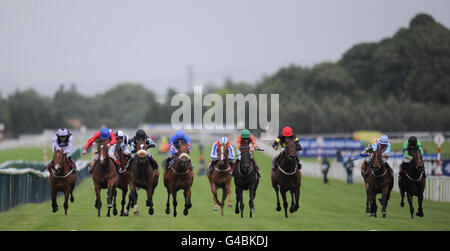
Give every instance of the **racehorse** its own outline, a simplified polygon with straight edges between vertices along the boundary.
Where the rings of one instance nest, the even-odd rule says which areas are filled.
[[[107,189],[107,204],[108,208],[107,217],[110,217],[110,209],[113,207],[112,202],[113,193],[117,176],[116,163],[108,156],[109,140],[96,139],[97,146],[97,150],[98,158],[95,163],[92,170],[92,176],[94,184],[96,196],[95,208],[98,210],[98,217],[100,217],[100,211],[102,206],[101,197],[101,189]]]
[[[249,203],[250,209],[250,218],[252,218],[252,214],[255,210],[254,205],[254,200],[259,181],[259,177],[255,167],[252,160],[250,150],[250,146],[242,146],[240,149],[241,155],[241,159],[235,169],[236,169],[233,174],[234,178],[235,187],[236,195],[236,202],[235,213],[237,214],[241,213],[241,218],[243,218],[244,203],[243,202],[243,190],[249,190],[249,195],[250,199]]]
[[[386,217],[386,208],[390,197],[390,193],[393,187],[393,177],[390,173],[388,169],[387,163],[385,164],[382,163],[382,155],[381,148],[379,148],[373,153],[374,155],[367,178],[367,191],[369,198],[370,210],[371,216],[376,217],[377,208],[376,201],[376,195],[380,193],[382,194],[381,200],[382,210],[381,210],[383,217]]]
[[[115,183],[115,187],[113,191],[113,214],[117,216],[116,201],[117,196],[117,192],[116,188],[118,187],[122,190],[121,211],[120,216],[128,216],[130,208],[130,199],[126,207],[126,210],[124,210],[126,202],[126,196],[128,192],[128,188],[130,181],[130,174],[125,168],[128,162],[128,158],[126,156],[123,152],[122,148],[118,145],[116,145],[115,150],[115,155],[118,160],[119,160],[120,164],[120,168],[118,176],[118,178]]]
[[[211,192],[213,193],[213,198],[214,202],[218,204],[221,208],[221,214],[223,217],[223,210],[225,203],[226,196],[231,193],[231,179],[232,179],[230,171],[231,167],[228,157],[229,151],[228,149],[231,143],[232,142],[227,143],[219,143],[217,149],[217,155],[221,159],[215,164],[213,174],[211,176],[209,171],[207,173],[211,188]],[[222,198],[221,203],[218,199],[217,195],[218,189],[222,189]]]
[[[129,168],[130,176],[130,194],[129,198],[131,203],[131,205],[134,209],[134,215],[138,216],[139,214],[137,206],[138,195],[136,189],[138,187],[147,190],[147,197],[146,206],[149,207],[148,213],[152,215],[154,214],[153,203],[153,195],[156,188],[158,184],[159,174],[159,170],[152,166],[147,154],[148,146],[145,140],[141,140],[137,139],[137,158]]]
[[[404,197],[406,191],[410,210],[411,218],[414,217],[413,196],[417,196],[419,205],[418,212],[415,214],[420,217],[424,216],[422,205],[424,191],[426,182],[424,172],[424,164],[421,155],[419,151],[415,151],[412,155],[412,159],[410,163],[405,165],[406,168],[403,171],[403,177],[399,178],[398,184],[400,189],[401,199],[401,207],[404,207]]]
[[[288,203],[286,197],[286,191],[290,191],[291,197],[291,206],[289,210],[291,214],[299,209],[299,203],[301,180],[301,174],[300,170],[297,166],[296,153],[297,155],[295,140],[287,139],[286,143],[287,145],[284,151],[280,153],[281,155],[278,159],[278,163],[276,163],[277,169],[272,170],[271,177],[272,185],[275,190],[277,198],[277,206],[276,210],[279,211],[281,210],[279,198],[279,189],[282,196],[284,209],[286,219],[288,216],[287,211]],[[295,195],[295,203],[294,200],[294,193]]]
[[[164,184],[167,189],[168,195],[166,206],[166,214],[170,214],[170,194],[173,198],[173,205],[174,209],[173,216],[176,217],[177,215],[176,209],[177,203],[176,196],[178,190],[182,189],[184,190],[185,206],[183,213],[185,216],[188,215],[188,210],[192,207],[191,198],[191,187],[193,183],[194,176],[194,172],[190,168],[189,143],[184,144],[180,139],[178,143],[180,147],[175,157],[170,163],[166,163],[164,174]]]
[[[49,180],[51,193],[52,203],[52,210],[54,214],[58,209],[56,196],[58,192],[62,192],[65,194],[64,205],[65,215],[67,215],[69,194],[70,196],[70,200],[73,204],[74,200],[73,193],[77,179],[77,175],[71,167],[69,161],[67,157],[64,153],[64,149],[57,150],[54,147],[53,163],[53,167],[47,171],[49,171]]]

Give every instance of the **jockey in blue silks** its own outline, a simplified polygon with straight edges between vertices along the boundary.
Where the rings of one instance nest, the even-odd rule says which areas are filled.
[[[191,141],[189,137],[181,130],[178,130],[175,135],[171,136],[169,140],[169,147],[171,155],[166,161],[167,164],[168,162],[168,166],[170,166],[175,158],[179,150],[179,142],[181,139],[183,144],[189,144],[188,148],[189,152],[187,153],[190,153],[191,145]],[[189,159],[189,164],[191,171],[193,168],[191,161]]]

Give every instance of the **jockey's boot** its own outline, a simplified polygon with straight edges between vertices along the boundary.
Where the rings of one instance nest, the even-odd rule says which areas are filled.
[[[298,156],[296,156],[297,168],[298,166],[299,170],[303,167],[302,166],[300,162],[300,160]]]
[[[68,158],[71,168],[72,170],[73,168],[73,173],[77,173],[78,172],[76,166],[76,165],[72,158],[69,156]]]
[[[193,166],[191,161],[189,158],[188,162],[189,160],[189,167],[191,171],[192,171],[194,167]]]
[[[239,161],[241,160],[237,159],[235,163],[232,165],[231,174],[233,176],[234,176],[234,172],[237,165],[239,165]]]
[[[261,172],[259,168],[254,159],[251,159],[252,162],[255,167],[256,170],[259,177],[261,177]]]
[[[215,164],[219,161],[217,160],[212,160],[210,163],[210,164],[208,168],[209,175],[212,176],[214,169]]]
[[[150,162],[153,168],[154,169],[158,169],[158,165],[157,161],[152,157],[154,156],[148,156]]]

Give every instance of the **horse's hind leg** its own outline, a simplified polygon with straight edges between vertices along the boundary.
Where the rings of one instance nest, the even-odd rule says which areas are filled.
[[[149,185],[147,189],[147,197],[146,206],[149,207],[149,212],[148,210],[149,215],[153,215],[154,213],[152,197],[153,197],[153,186],[152,188],[151,183],[149,183]]]
[[[73,204],[74,201],[74,199],[73,192],[75,187],[75,183],[71,186],[70,195],[70,200]]]
[[[128,187],[125,187],[122,191],[121,209],[120,217],[121,216],[128,216],[129,209],[130,203],[128,203],[126,212],[125,210],[124,210],[126,202],[126,196],[128,191]]]
[[[296,206],[294,198],[294,193],[293,188],[290,189],[291,199],[291,206],[289,210],[290,214],[291,213],[295,212],[295,204]]]
[[[221,216],[225,215],[224,214],[224,209],[226,198],[228,194],[228,190],[226,185],[225,187],[222,188],[222,199],[221,212]]]
[[[232,208],[232,198],[231,179],[230,181],[227,185],[226,187],[228,196],[228,207],[231,208]]]

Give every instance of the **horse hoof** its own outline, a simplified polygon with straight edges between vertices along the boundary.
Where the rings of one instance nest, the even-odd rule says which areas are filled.
[[[420,217],[424,217],[424,213],[422,212],[418,212],[417,211],[416,216]]]
[[[279,206],[277,206],[276,209],[276,211],[281,211],[281,207]]]
[[[295,211],[293,207],[292,206],[289,210],[290,213],[294,213]]]
[[[118,211],[115,207],[113,210],[113,215],[116,216],[118,215]]]
[[[134,212],[134,216],[139,216],[139,212]]]
[[[235,213],[235,214],[239,214],[239,210],[236,206]]]
[[[232,208],[233,207],[232,204],[228,204],[228,208]]]
[[[174,211],[173,216],[176,217],[177,215],[176,211],[175,213]]]
[[[166,209],[165,212],[166,214],[170,214],[170,209]]]
[[[54,207],[52,210],[53,214],[54,213],[58,211],[58,207]]]
[[[154,213],[154,209],[153,208],[149,208],[149,215],[153,215]]]
[[[188,214],[188,209],[184,209],[183,213],[186,217]]]
[[[73,204],[74,201],[74,198],[72,198],[74,197],[70,198],[70,200]]]
[[[255,212],[255,208],[251,208],[251,212]]]
[[[218,211],[218,205],[214,205],[213,210],[214,211]]]
[[[401,202],[400,205],[402,207],[404,207],[405,203],[404,205],[404,202]]]

